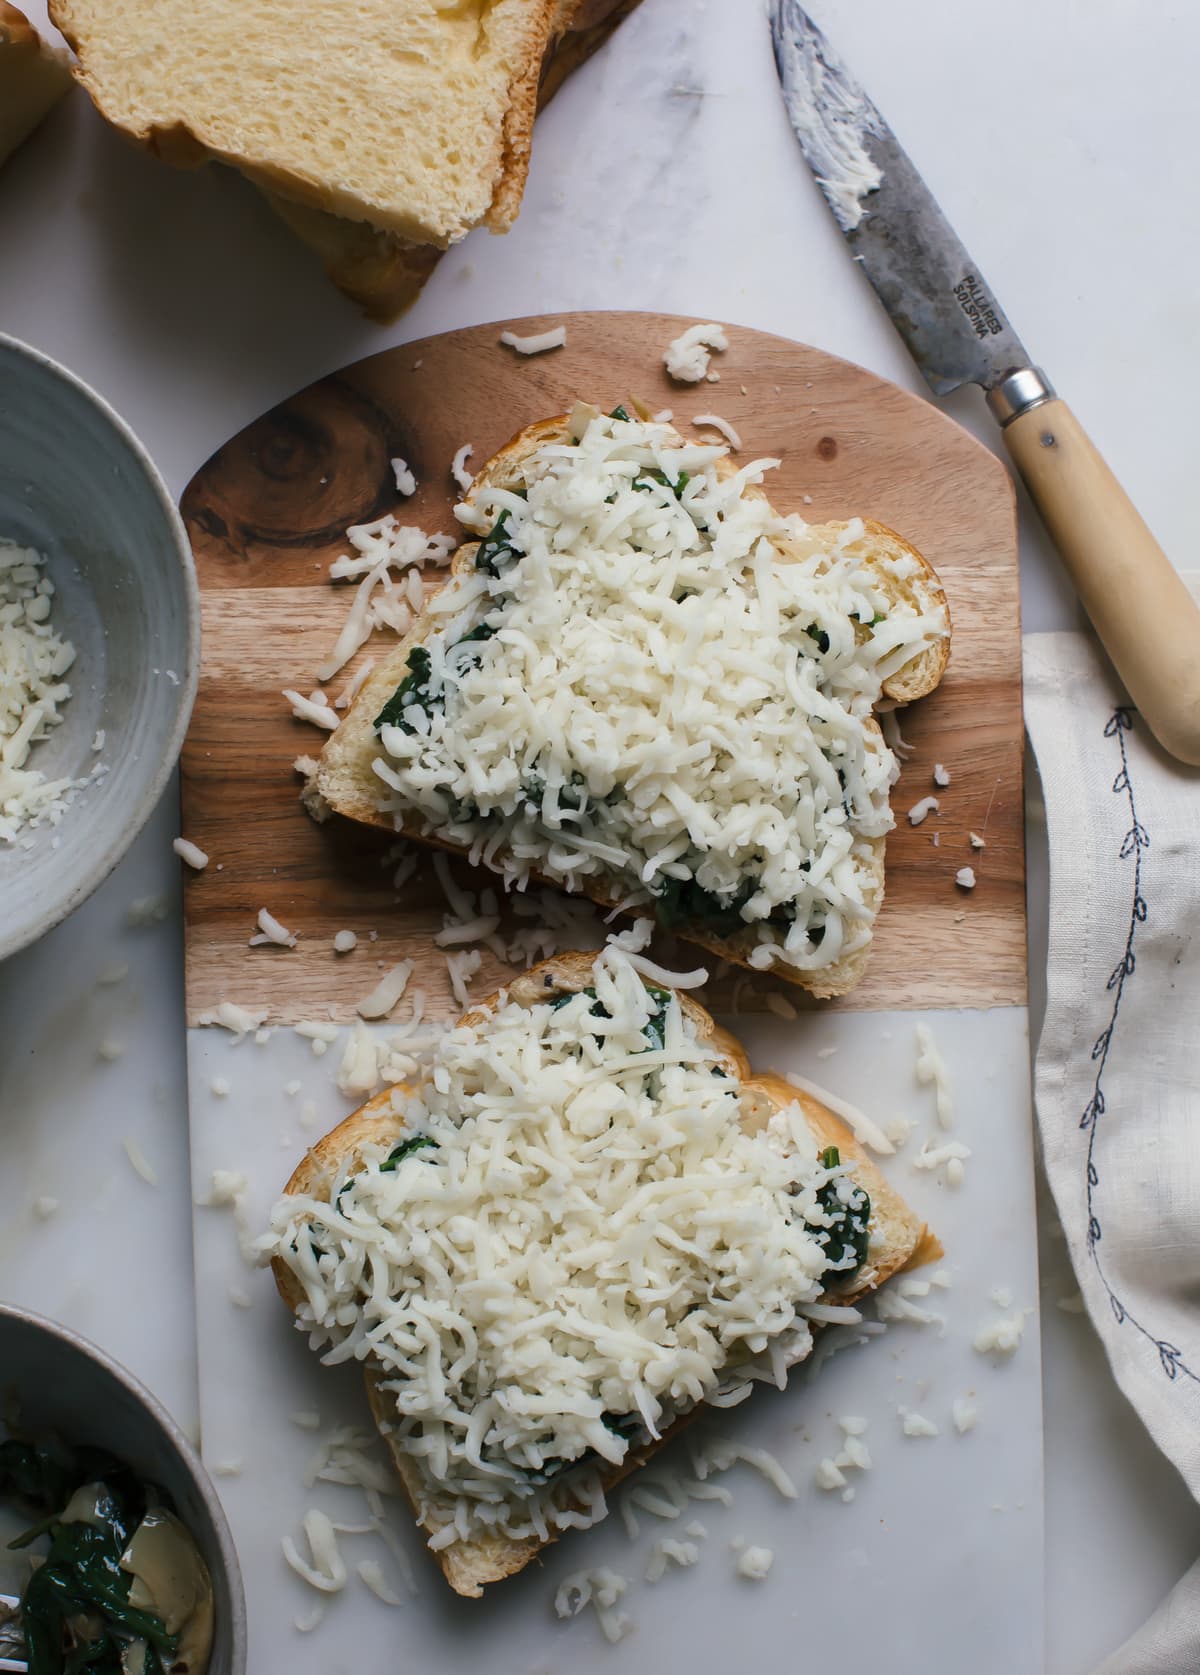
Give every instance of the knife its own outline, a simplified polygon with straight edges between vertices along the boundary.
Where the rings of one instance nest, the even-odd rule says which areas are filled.
[[[885,121],[796,0],[771,0],[770,15],[775,58],[787,111],[804,156],[843,235],[935,395],[943,395],[971,381],[982,387],[1013,462],[1029,490],[1094,627],[1136,707],[1165,750],[1183,762],[1200,766],[1200,608],[1071,410],[1030,357],[989,287]]]

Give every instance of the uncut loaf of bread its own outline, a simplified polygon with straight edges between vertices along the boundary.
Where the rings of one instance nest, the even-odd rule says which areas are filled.
[[[661,923],[732,963],[773,972],[823,997],[847,992],[862,975],[884,891],[884,853],[895,764],[872,713],[881,698],[905,704],[938,684],[950,650],[944,592],[927,561],[891,529],[860,520],[810,527],[774,512],[759,484],[771,460],[734,467],[724,446],[686,442],[669,425],[578,408],[523,430],[480,471],[458,515],[481,540],[458,549],[447,586],[430,598],[408,637],[376,666],[319,759],[317,788],[338,813],[471,856],[519,888],[532,876]]]
[[[235,166],[266,192],[274,208],[319,255],[334,281],[379,318],[388,318],[413,301],[442,251],[477,225],[506,232],[518,214],[528,169],[533,121],[539,103],[601,42],[632,5],[631,0],[366,0],[354,5],[299,9],[285,0],[155,0],[153,5],[127,5],[124,0],[50,0],[50,14],[77,54],[76,74],[105,118],[170,163],[192,166],[213,159]]]
[[[289,1180],[261,1246],[299,1326],[330,1359],[362,1362],[372,1409],[416,1516],[452,1588],[468,1597],[521,1569],[565,1529],[590,1525],[606,1514],[605,1494],[715,1400],[732,1397],[756,1379],[778,1384],[812,1351],[814,1326],[858,1317],[846,1311],[903,1267],[938,1257],[940,1245],[889,1186],[836,1116],[777,1076],[753,1074],[741,1046],[665,974],[612,945],[600,954],[569,954],[541,964],[468,1011],[436,1050],[428,1081],[380,1094],[310,1149]]]

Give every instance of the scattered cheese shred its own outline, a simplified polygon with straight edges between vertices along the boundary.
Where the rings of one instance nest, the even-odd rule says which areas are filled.
[[[414,494],[417,486],[415,476],[402,457],[395,457],[390,460],[397,492],[404,497],[409,497]]]
[[[900,1408],[903,1435],[912,1438],[934,1438],[940,1434],[939,1427],[924,1416],[912,1410]]]
[[[209,864],[209,855],[194,843],[182,837],[178,837],[173,840],[173,849],[175,854],[182,859],[187,866],[197,871],[203,870]]]
[[[938,1123],[943,1129],[953,1126],[953,1099],[948,1069],[929,1025],[921,1023],[915,1026],[917,1053],[915,1068],[916,1082],[921,1086],[933,1086],[935,1093],[935,1107]]]
[[[896,1148],[880,1126],[857,1107],[814,1082],[794,1072],[788,1072],[785,1077],[789,1084],[826,1106],[836,1116],[846,1122],[857,1139],[881,1155],[893,1155]]]
[[[314,1507],[305,1514],[302,1527],[311,1558],[305,1559],[292,1537],[284,1537],[281,1546],[286,1563],[309,1585],[325,1594],[339,1591],[346,1585],[347,1569],[340,1552],[337,1535],[327,1514]]]
[[[295,949],[297,943],[297,935],[289,930],[264,907],[259,910],[257,916],[258,931],[249,938],[249,946],[255,946],[268,944]]]
[[[932,778],[936,787],[943,788],[949,786],[951,782],[951,775],[941,762],[934,765]]]
[[[967,866],[958,870],[955,876],[955,883],[964,890],[973,890],[976,886],[976,876],[973,868]]]
[[[306,721],[330,731],[335,730],[339,724],[340,718],[324,698],[306,697],[294,689],[284,689],[282,695],[291,705],[293,715],[298,719]]]
[[[577,1571],[564,1578],[555,1593],[554,1602],[556,1614],[561,1618],[576,1616],[589,1605],[593,1606],[601,1630],[610,1644],[619,1641],[631,1626],[628,1616],[616,1608],[628,1585],[627,1579],[608,1567]]]
[[[333,949],[339,955],[351,952],[357,945],[358,939],[356,933],[348,929],[342,929],[335,933],[333,940]]]
[[[742,448],[742,439],[732,424],[715,413],[698,413],[692,417],[693,427],[707,427],[717,430],[725,439],[735,452]]]
[[[356,1010],[361,1018],[371,1020],[381,1019],[388,1016],[395,1008],[406,991],[414,966],[412,960],[402,960],[393,966],[379,981],[371,992],[356,1003]]]
[[[1006,1357],[1014,1355],[1021,1342],[1026,1318],[1032,1311],[1024,1310],[983,1323],[976,1332],[971,1345],[979,1353],[994,1353]]]
[[[464,494],[470,490],[474,481],[474,475],[467,469],[466,462],[472,455],[474,451],[473,446],[469,444],[463,444],[455,453],[450,468],[451,474],[460,490]]]
[[[771,1569],[774,1561],[774,1554],[771,1549],[760,1546],[748,1546],[741,1553],[736,1563],[737,1574],[745,1579],[757,1581],[765,1580]]]
[[[955,1429],[960,1435],[966,1434],[975,1428],[978,1416],[976,1404],[968,1398],[956,1398],[952,1405],[952,1418]]]
[[[911,824],[915,826],[921,824],[930,813],[936,814],[940,813],[940,802],[936,797],[928,796],[912,806],[908,812],[908,818]]]
[[[697,383],[706,379],[710,368],[710,351],[725,352],[729,346],[727,335],[719,323],[709,322],[691,326],[669,344],[662,357],[669,376],[678,382]]]
[[[525,356],[536,355],[565,346],[567,338],[566,326],[560,325],[541,333],[521,336],[506,330],[501,333],[499,340],[501,344],[513,349],[519,354]]]

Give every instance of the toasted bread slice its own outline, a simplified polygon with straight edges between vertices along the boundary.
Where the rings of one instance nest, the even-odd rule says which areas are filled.
[[[738,1078],[742,1089],[742,1123],[751,1134],[762,1130],[775,1110],[798,1103],[819,1146],[836,1146],[871,1199],[869,1258],[850,1287],[835,1294],[837,1304],[851,1304],[871,1293],[899,1270],[940,1257],[941,1245],[877,1169],[843,1121],[816,1100],[773,1073],[754,1074],[742,1046],[687,993],[675,991],[681,1007],[702,1040],[712,1043],[727,1071]],[[332,1197],[369,1144],[391,1148],[405,1131],[391,1090],[375,1096],[309,1149],[287,1182],[285,1194]],[[462,1596],[479,1597],[485,1585],[517,1573],[550,1542],[533,1537],[515,1540],[494,1531],[438,1550],[436,1556],[451,1587]],[[530,1008],[548,995],[581,990],[591,982],[595,953],[567,953],[537,965],[464,1013],[460,1023],[479,1024],[509,1000]],[[643,1464],[670,1439],[704,1412],[701,1407],[679,1418],[659,1442],[634,1450],[602,1480],[606,1492]],[[429,1484],[413,1456],[392,1449],[395,1465],[415,1515],[428,1497]],[[295,1314],[303,1303],[303,1291],[289,1268],[276,1257],[271,1266],[282,1299]],[[373,1415],[386,1440],[388,1433],[387,1397],[369,1365],[364,1376]],[[440,1526],[427,1518],[421,1526],[432,1536]]]
[[[269,205],[319,258],[332,282],[377,322],[389,323],[414,303],[443,253],[439,246],[415,242],[394,233],[264,190]],[[571,73],[596,51],[641,0],[560,0],[544,57],[536,107],[540,113]],[[496,199],[513,200],[513,217],[519,204],[528,160],[526,155],[519,170],[510,161]]]
[[[317,788],[332,807],[346,817],[456,852],[456,846],[424,831],[419,813],[400,824],[396,815],[379,810],[380,785],[372,765],[381,752],[374,721],[406,674],[409,652],[427,636],[435,620],[427,607],[395,649],[378,660],[345,719],[324,745],[319,760]],[[905,539],[880,523],[865,520],[862,536],[849,548],[882,576],[884,561],[901,556],[918,561],[912,579],[899,585],[887,576],[888,592],[924,609],[946,604],[943,588],[929,563]],[[529,425],[482,467],[465,499],[472,504],[485,486],[504,486],[516,479],[522,464],[547,442],[561,442],[569,437],[568,418],[559,416]],[[932,691],[942,678],[949,656],[949,633],[884,681],[884,694],[895,703],[908,703]],[[800,971],[776,960],[772,973],[824,999],[850,991],[861,978],[869,955],[868,945],[817,971]],[[694,923],[679,926],[680,933],[717,957],[749,968],[749,954],[757,943],[753,928],[725,937]],[[872,839],[870,877],[863,895],[875,915],[883,903],[885,838]],[[622,887],[589,878],[585,894],[602,906],[610,907],[622,898]],[[449,574],[472,571],[479,543],[470,541],[457,550]],[[841,522],[812,528],[811,535],[817,541],[846,527]],[[799,555],[801,549],[780,543],[777,560],[783,565]],[[653,909],[637,907],[629,911],[653,919]],[[734,470],[726,460],[717,469]],[[869,723],[883,744],[876,722]]]
[[[504,232],[514,221],[523,191],[543,60],[565,0],[492,0],[487,6],[448,6],[432,0],[363,0],[351,7],[298,10],[287,0],[254,0],[240,7],[227,0],[156,0],[153,6],[130,6],[123,0],[51,0],[51,15],[78,55],[77,75],[106,119],[165,159],[188,167],[213,158],[236,166],[255,183],[288,199],[394,232],[403,239],[444,247],[479,224]]]
[[[22,12],[5,0],[0,0],[0,164],[7,159],[73,85],[68,55],[44,41]]]

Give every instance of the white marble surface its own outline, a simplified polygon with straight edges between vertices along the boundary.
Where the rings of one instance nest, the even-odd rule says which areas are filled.
[[[861,277],[854,272],[796,153],[776,98],[758,0],[645,0],[642,10],[542,119],[523,218],[506,240],[476,235],[448,257],[418,306],[398,327],[379,332],[333,292],[240,181],[213,171],[180,177],[124,146],[75,95],[0,177],[0,328],[37,344],[94,383],[143,435],[176,492],[215,445],[274,400],[342,362],[412,336],[506,314],[581,307],[651,307],[735,320],[816,342],[915,389],[920,383]],[[1200,259],[1200,220],[1187,210],[1197,144],[1191,110],[1200,13],[1124,0],[1016,0],[988,14],[967,13],[936,0],[822,0],[817,15],[893,123],[1030,346],[1102,446],[1169,552],[1194,553],[1194,399],[1200,344],[1189,279]],[[0,1140],[0,1294],[52,1311],[107,1341],[186,1419],[195,1408],[178,904],[169,842],[177,823],[171,796],[120,869],[88,906],[37,948],[0,967]],[[1050,1306],[1044,1310],[1048,1658],[1051,1675],[1081,1675],[1155,1604],[1200,1548],[1200,1515],[1114,1390],[1088,1326]],[[1066,624],[1074,612],[1039,528],[1022,518],[1022,573],[1026,628]],[[128,900],[163,888],[172,895],[170,919],[151,932],[122,928]],[[1044,869],[1036,827],[1030,831],[1035,1019]],[[1074,1290],[1044,1217],[1043,1288],[1049,1302]],[[160,1174],[157,1192],[134,1178],[120,1146],[134,1134]],[[948,403],[964,424],[994,443],[974,391]],[[93,994],[91,976],[115,958],[131,964],[127,985]],[[51,1189],[63,1202],[57,1217],[34,1224],[29,1199]],[[113,1066],[96,1060],[105,1033],[125,1035],[127,1054]]]

